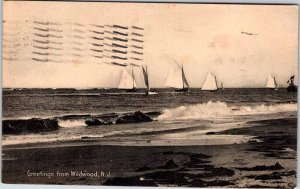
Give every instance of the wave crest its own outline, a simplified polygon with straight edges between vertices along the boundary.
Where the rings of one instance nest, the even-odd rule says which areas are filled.
[[[175,108],[164,109],[161,115],[156,120],[179,120],[194,119],[209,118],[213,118],[219,116],[239,115],[260,114],[276,113],[281,112],[297,111],[297,104],[288,104],[290,103],[271,105],[267,105],[261,104],[263,105],[249,106],[228,106],[228,103],[218,101],[216,102],[208,101],[210,102],[200,104],[184,106],[182,106]]]
[[[58,125],[61,127],[74,127],[87,126],[84,119],[78,119],[74,120],[70,119],[72,120],[60,120],[58,121]]]

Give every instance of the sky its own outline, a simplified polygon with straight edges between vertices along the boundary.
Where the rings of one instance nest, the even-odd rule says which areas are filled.
[[[130,72],[131,66],[124,67],[107,64],[102,59],[92,58],[90,49],[91,41],[87,33],[80,38],[74,38],[74,30],[81,30],[86,33],[92,29],[94,25],[105,25],[138,26],[143,28],[143,60],[136,63],[140,65],[147,65],[151,87],[165,87],[169,71],[179,64],[183,65],[186,76],[190,87],[202,87],[208,71],[216,76],[218,83],[222,82],[225,87],[265,87],[268,75],[273,75],[280,87],[286,87],[292,70],[298,78],[298,7],[293,5],[248,5],[194,4],[158,3],[115,3],[93,2],[37,2],[5,1],[3,7],[3,87],[70,88],[86,88],[117,87],[123,68]],[[34,34],[34,22],[57,23],[45,26],[57,30],[62,37],[54,40],[62,42],[63,49],[57,57],[45,62],[36,61],[32,59],[35,44],[31,41],[39,39]],[[138,87],[144,87],[142,71],[141,67],[134,67],[135,76]],[[75,46],[71,42],[80,44],[80,56],[74,53]],[[55,54],[55,49],[46,51]]]

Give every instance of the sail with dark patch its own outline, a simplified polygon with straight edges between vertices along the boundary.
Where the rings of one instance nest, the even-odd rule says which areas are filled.
[[[287,90],[291,92],[297,92],[297,87],[294,83],[295,74],[294,76],[293,72],[290,78],[287,82],[289,85],[288,84]]]
[[[186,85],[188,89],[189,87],[189,85],[186,78],[183,67],[182,68],[182,77],[183,83],[183,87],[184,89]]]
[[[150,90],[148,76],[147,70],[144,70],[146,69],[142,66],[143,73],[144,77],[145,84],[147,88],[148,92]]]

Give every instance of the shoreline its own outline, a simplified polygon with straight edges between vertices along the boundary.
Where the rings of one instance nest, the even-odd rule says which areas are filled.
[[[238,135],[246,133],[255,135],[261,142],[253,140],[243,144],[215,145],[175,146],[128,146],[96,145],[70,146],[47,148],[13,149],[3,148],[3,175],[2,182],[7,183],[53,184],[113,185],[126,186],[180,186],[203,187],[223,186],[232,187],[269,187],[292,188],[296,186],[296,156],[297,118],[288,118],[284,119],[257,121],[251,122],[252,127],[235,128],[221,131],[222,134]],[[110,177],[69,177],[55,176],[50,179],[45,177],[28,177],[25,173],[29,170],[35,171],[56,172],[69,172],[73,170],[104,173],[111,173]],[[213,136],[219,132],[207,134]]]

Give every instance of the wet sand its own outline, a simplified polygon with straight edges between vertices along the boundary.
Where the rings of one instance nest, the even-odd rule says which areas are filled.
[[[176,186],[209,187],[221,186],[232,187],[261,188],[294,188],[296,184],[296,156],[297,118],[292,118],[249,122],[246,127],[232,129],[216,133],[207,133],[207,135],[248,135],[256,137],[247,143],[243,144],[212,145],[184,146],[128,146],[100,145],[96,143],[90,142],[85,145],[76,145],[77,141],[73,141],[74,145],[46,145],[34,144],[26,147],[19,145],[20,149],[14,149],[10,146],[3,146],[3,161],[2,182],[7,183],[51,184],[90,185],[153,186]],[[71,171],[81,171],[87,175],[72,176]],[[18,145],[13,147],[18,148]]]

